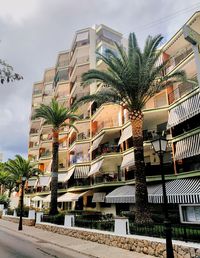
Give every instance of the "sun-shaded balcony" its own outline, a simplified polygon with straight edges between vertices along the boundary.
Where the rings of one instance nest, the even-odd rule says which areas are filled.
[[[114,129],[110,130],[107,130],[92,142],[91,150],[92,154],[92,158],[93,160],[102,155],[113,154],[114,154],[120,151],[120,147],[118,144],[120,136],[120,130]]]
[[[198,85],[190,82],[189,82],[186,82],[178,84],[174,90],[168,94],[168,98],[169,104],[172,104],[173,103],[177,100],[181,98],[185,95],[192,91],[199,86],[196,86]],[[194,77],[193,79],[194,81],[196,77]]]
[[[94,115],[92,122],[92,136],[94,136],[98,134],[102,129],[107,129],[121,126],[122,125],[121,114],[121,107],[117,105],[109,105],[111,104],[100,107],[99,111],[97,111]]]
[[[74,164],[86,162],[89,162],[90,160],[90,156],[89,152],[90,148],[90,144],[88,143],[80,143],[82,144],[77,144],[73,147],[74,148],[70,150],[69,166],[73,165]]]
[[[166,74],[169,73],[178,65],[190,55],[193,51],[191,46],[189,45],[186,46],[181,49],[179,47],[179,50],[174,54],[172,55],[174,56],[169,57],[169,62],[168,66],[166,70]]]
[[[43,86],[44,87],[42,82],[40,83],[35,83],[33,87],[33,97],[37,96],[38,95],[42,94],[43,90]]]
[[[49,158],[52,156],[52,152],[51,149],[46,148],[42,147],[39,149],[39,158],[44,158],[42,159]]]

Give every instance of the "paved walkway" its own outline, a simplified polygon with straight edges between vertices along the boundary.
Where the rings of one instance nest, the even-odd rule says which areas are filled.
[[[36,227],[23,226],[23,231],[18,231],[18,224],[6,221],[0,219],[0,227],[8,230],[14,234],[26,236],[26,240],[29,240],[34,242],[38,242],[46,244],[51,244],[53,249],[55,249],[59,247],[66,251],[69,250],[77,251],[83,254],[88,255],[94,258],[117,258],[115,257],[124,258],[151,258],[152,256],[147,255],[126,250],[101,244],[94,242],[79,239],[62,235],[55,233],[50,232],[35,228]]]

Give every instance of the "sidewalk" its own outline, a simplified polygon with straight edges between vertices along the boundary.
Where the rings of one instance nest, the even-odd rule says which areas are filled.
[[[55,249],[59,247],[66,251],[71,250],[78,252],[82,254],[88,255],[94,258],[114,258],[118,257],[123,258],[151,258],[152,256],[147,255],[126,250],[101,244],[94,242],[79,239],[46,231],[41,230],[34,227],[23,226],[23,231],[18,231],[18,224],[6,221],[0,219],[0,227],[6,229],[19,236],[19,234],[27,237],[26,239],[33,242],[37,243],[37,242],[53,246]]]

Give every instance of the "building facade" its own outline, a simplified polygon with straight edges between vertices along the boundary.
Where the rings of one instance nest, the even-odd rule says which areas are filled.
[[[135,198],[134,193],[134,157],[131,126],[127,110],[116,104],[108,103],[99,106],[94,102],[79,106],[77,113],[81,119],[74,123],[78,131],[71,128],[63,127],[59,135],[59,151],[58,202],[60,208],[68,210],[74,209],[99,211],[116,215],[123,211],[134,209]],[[170,86],[154,96],[146,104],[143,111],[144,117],[143,135],[144,141],[144,154],[149,196],[149,202],[158,204],[162,202],[161,194],[159,158],[154,152],[151,146],[151,141],[157,133],[165,135],[169,142],[164,158],[164,172],[166,176],[169,202],[177,205],[184,204],[193,204],[199,207],[200,199],[198,194],[200,170],[200,124],[199,119],[200,107],[199,86],[191,83],[183,83]],[[55,67],[45,70],[43,81],[35,83],[33,87],[32,110],[30,121],[29,150],[28,155],[33,162],[37,162],[38,166],[44,173],[39,179],[33,178],[29,180],[26,195],[31,205],[42,208],[47,207],[50,200],[50,174],[52,158],[52,137],[51,126],[44,126],[42,119],[33,119],[34,111],[41,103],[49,104],[53,97],[67,107],[71,107],[75,100],[83,96],[96,92],[104,86],[94,83],[84,88],[81,85],[81,75],[90,69],[106,69],[105,65],[96,58],[96,51],[105,54],[107,48],[116,51],[114,41],[125,46],[127,41],[123,39],[122,34],[104,25],[98,25],[93,27],[77,31],[69,51],[59,53]],[[190,78],[195,78],[197,73],[192,50],[190,45],[184,38],[181,29],[172,39],[163,46],[162,60],[169,60],[169,65],[165,73],[170,73],[176,70],[183,69]],[[200,34],[200,13],[196,12],[187,23]],[[185,200],[193,195],[194,200]],[[187,185],[190,190],[186,191]]]

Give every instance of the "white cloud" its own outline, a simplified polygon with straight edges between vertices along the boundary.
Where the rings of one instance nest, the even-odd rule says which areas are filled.
[[[39,5],[39,0],[6,0],[1,3],[0,10],[0,15],[1,19],[8,23],[14,23],[21,24],[24,20],[29,19],[37,12]]]

